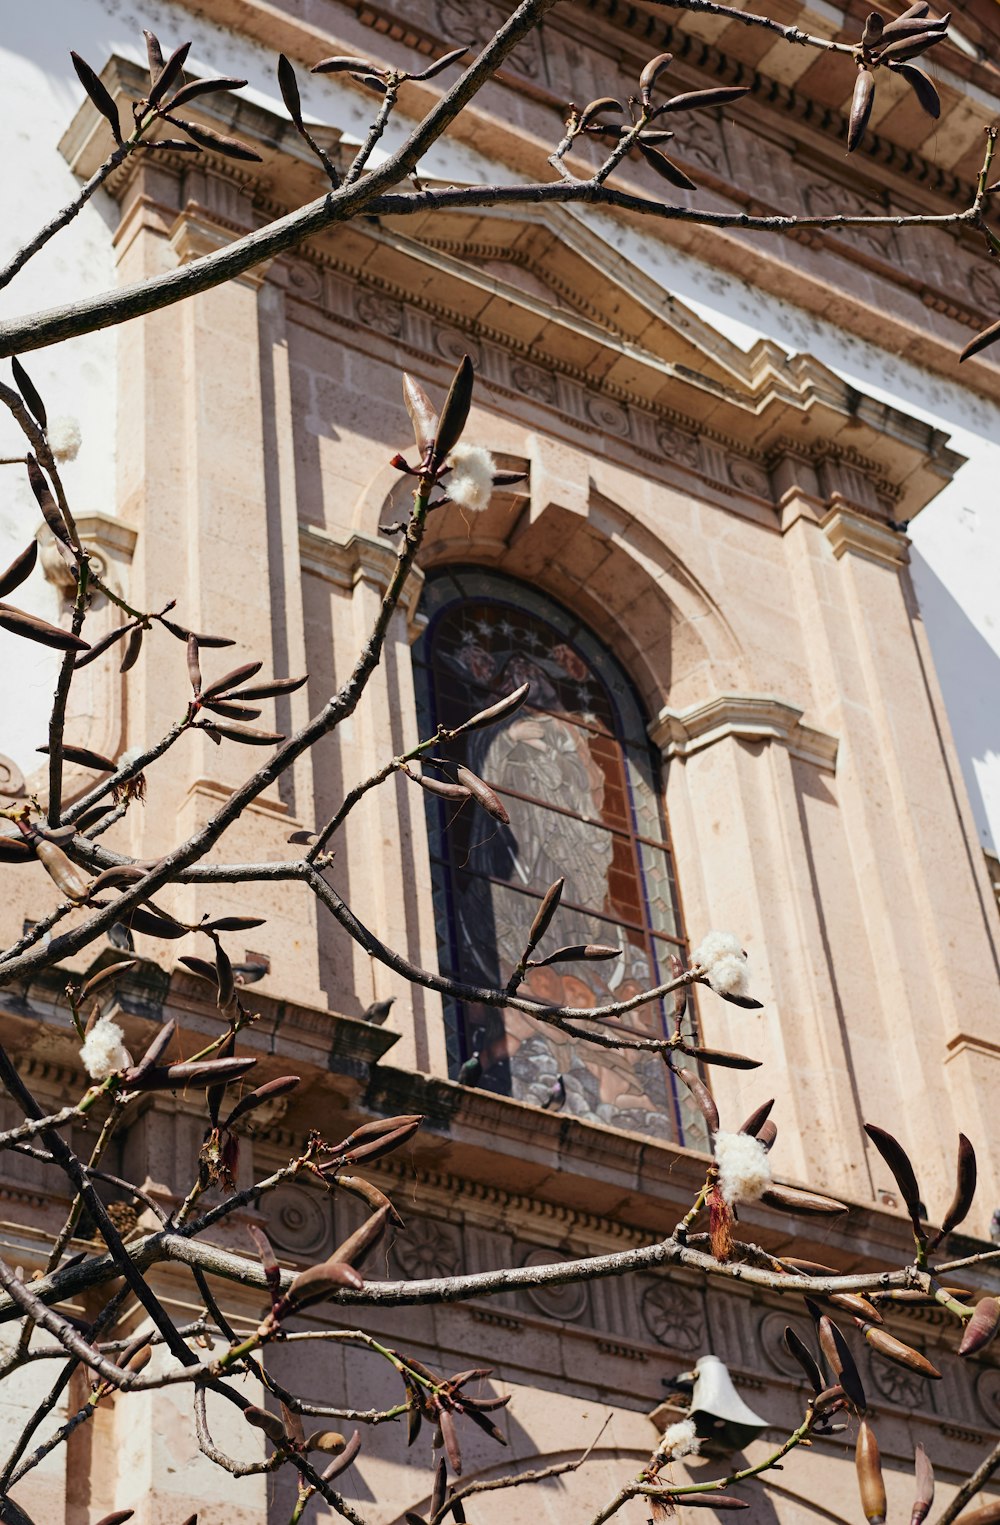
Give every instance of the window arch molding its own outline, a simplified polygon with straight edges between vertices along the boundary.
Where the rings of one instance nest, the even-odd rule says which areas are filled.
[[[569,962],[534,970],[523,990],[545,1001],[582,1006],[622,999],[669,978],[669,957],[685,946],[663,810],[659,763],[648,740],[645,707],[620,662],[577,612],[504,570],[449,561],[428,570],[421,605],[428,624],[413,652],[422,735],[442,724],[450,728],[527,680],[532,685],[526,706],[502,725],[466,735],[451,753],[497,788],[511,816],[510,827],[499,827],[479,811],[426,797],[441,971],[472,983],[503,984],[518,960],[543,893],[556,878],[565,878],[562,903],[543,952],[565,943],[620,945],[623,956],[603,963]],[[445,1002],[450,1071],[497,1091],[540,1105],[554,1099],[574,1116],[697,1145],[704,1141],[700,1124],[655,1057],[592,1049],[517,1014]],[[629,1018],[635,1030],[658,1036],[671,1030],[667,1012],[650,1006]]]

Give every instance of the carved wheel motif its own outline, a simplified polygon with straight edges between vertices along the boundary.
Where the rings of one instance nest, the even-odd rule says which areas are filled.
[[[526,1292],[527,1298],[544,1316],[565,1321],[577,1320],[585,1313],[589,1305],[589,1293],[586,1284],[555,1286],[531,1289]],[[529,1252],[522,1261],[523,1266],[540,1266],[564,1262],[568,1257],[540,1247]]]
[[[983,1414],[991,1426],[1000,1425],[1000,1369],[990,1367],[981,1373],[976,1384],[976,1399]]]
[[[491,4],[480,3],[470,7],[467,0],[438,0],[437,17],[441,35],[447,42],[448,46],[471,45],[479,49],[486,45],[507,18],[508,13]],[[537,35],[532,37],[515,48],[505,65],[531,78],[537,76],[539,67]]]
[[[596,395],[590,395],[586,402],[586,412],[592,423],[612,434],[627,437],[630,432],[630,423],[628,414],[625,409],[611,399]]]
[[[662,423],[657,430],[657,440],[667,458],[693,469],[697,469],[700,463],[697,437],[690,434],[670,424]]]
[[[815,1338],[812,1326],[776,1310],[767,1313],[760,1319],[758,1346],[764,1353],[770,1365],[778,1372],[806,1382],[805,1375],[800,1364],[788,1350],[784,1341],[784,1328],[791,1326],[809,1348],[814,1348]]]
[[[537,367],[526,363],[518,363],[513,366],[511,376],[513,385],[523,394],[552,405],[556,399],[556,391],[555,380],[553,376]]]
[[[367,326],[394,338],[399,337],[403,328],[403,309],[400,303],[376,291],[361,289],[356,296],[355,309],[357,318]]]
[[[449,361],[459,362],[467,354],[478,370],[481,363],[481,355],[480,348],[472,337],[455,328],[439,327],[435,335],[435,344],[440,354]]]
[[[455,1275],[461,1264],[460,1248],[454,1237],[439,1223],[430,1219],[419,1219],[408,1222],[405,1232],[398,1236],[394,1245],[395,1257],[405,1276],[417,1280]]]
[[[271,1198],[266,1230],[276,1247],[296,1257],[306,1257],[315,1254],[326,1247],[330,1232],[330,1221],[325,1199],[298,1186],[287,1185],[278,1189]]]
[[[891,1403],[910,1408],[927,1407],[927,1383],[916,1373],[912,1373],[885,1360],[873,1353],[870,1364],[872,1381],[878,1392]]]
[[[693,1290],[663,1282],[657,1282],[647,1288],[642,1298],[640,1309],[643,1321],[650,1334],[658,1343],[683,1352],[693,1352],[703,1345],[704,1337],[704,1313],[700,1297]]]

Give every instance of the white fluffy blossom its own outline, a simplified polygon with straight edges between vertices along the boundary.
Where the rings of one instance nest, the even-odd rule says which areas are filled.
[[[719,1171],[719,1189],[727,1205],[757,1200],[773,1181],[767,1153],[762,1143],[753,1135],[720,1131],[714,1137],[715,1160]]]
[[[80,427],[75,418],[64,416],[53,420],[47,427],[47,439],[53,455],[57,460],[68,462],[75,460],[82,442]]]
[[[130,1066],[131,1058],[124,1046],[122,1029],[110,1018],[102,1016],[86,1035],[81,1050],[81,1056],[84,1067],[91,1078],[98,1081]]]
[[[696,1433],[696,1427],[693,1419],[686,1418],[667,1427],[656,1449],[657,1457],[663,1461],[672,1461],[687,1456],[699,1454],[700,1440]]]
[[[497,470],[495,462],[489,451],[483,446],[458,443],[446,460],[451,470],[442,485],[451,501],[473,512],[480,512],[488,506],[493,488],[493,477]]]
[[[749,992],[749,974],[747,957],[737,937],[730,933],[714,931],[708,933],[691,955],[691,964],[702,968],[711,988],[724,995],[746,996]]]

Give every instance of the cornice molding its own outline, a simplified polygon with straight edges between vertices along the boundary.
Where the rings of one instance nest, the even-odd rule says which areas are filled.
[[[353,530],[343,541],[315,525],[301,521],[299,528],[300,557],[303,570],[328,582],[343,592],[352,592],[359,583],[366,583],[381,595],[386,589],[397,566],[397,553],[390,544]],[[419,568],[415,568],[408,579],[401,600],[411,640],[418,636],[423,626],[417,612],[424,578]]]
[[[819,525],[828,538],[835,557],[840,559],[849,552],[897,569],[909,562],[909,540],[900,532],[840,502],[836,503],[821,520]]]
[[[771,696],[739,695],[721,695],[682,710],[663,709],[649,728],[650,737],[666,758],[684,758],[726,739],[757,742],[778,742],[793,756],[825,771],[835,771],[839,741],[835,735],[802,723],[803,710]]]

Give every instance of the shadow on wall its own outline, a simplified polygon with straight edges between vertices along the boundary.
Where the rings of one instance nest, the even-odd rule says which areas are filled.
[[[1000,836],[1000,784],[984,795],[983,786],[987,763],[995,771],[1000,765],[1000,656],[970,621],[966,613],[919,552],[911,549],[911,571],[921,613],[933,651],[935,666],[963,770],[963,774],[981,846],[995,853]],[[983,777],[974,766],[977,762],[983,765]]]

